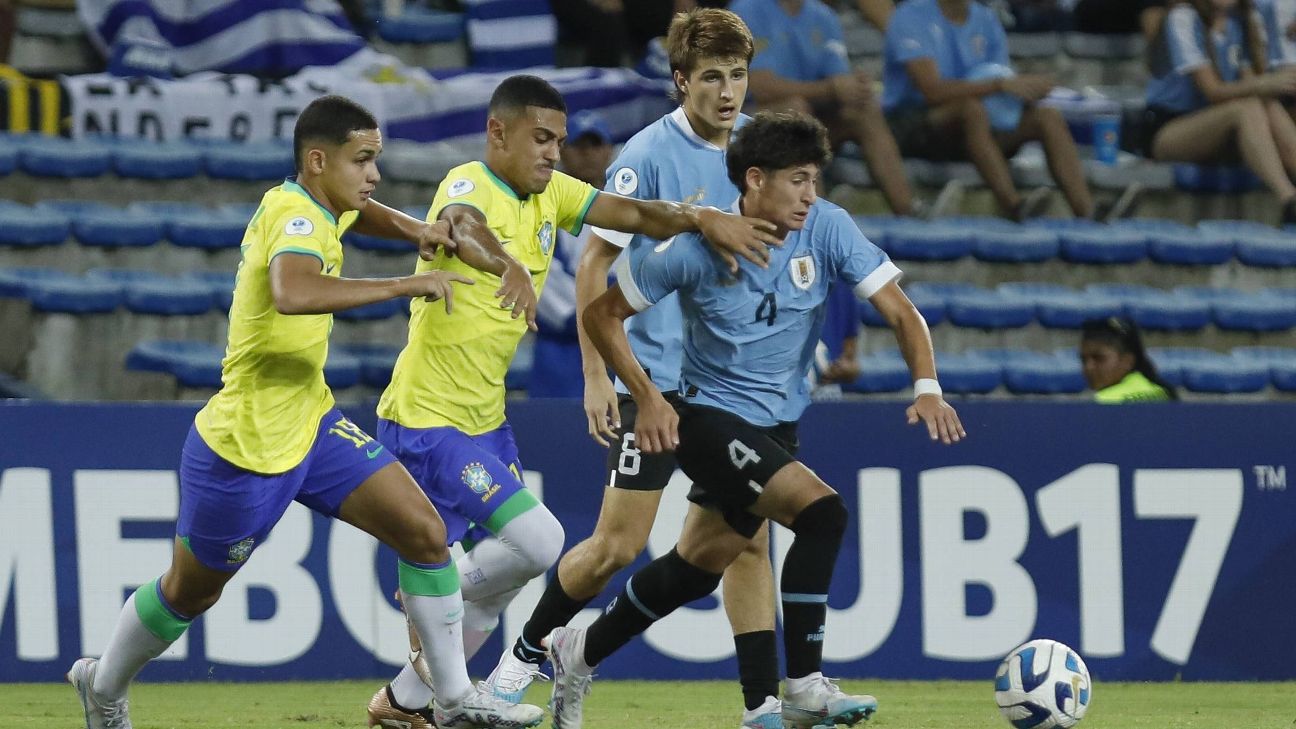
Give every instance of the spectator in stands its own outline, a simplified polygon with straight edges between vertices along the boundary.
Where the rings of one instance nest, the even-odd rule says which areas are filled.
[[[1291,178],[1296,175],[1296,125],[1279,99],[1296,95],[1296,68],[1266,72],[1267,60],[1261,23],[1249,0],[1195,0],[1172,5],[1150,57],[1153,78],[1148,84],[1144,131],[1147,156],[1160,161],[1213,164],[1241,159],[1280,200],[1283,223],[1296,223],[1296,189]]]
[[[859,12],[867,21],[880,31],[885,32],[891,16],[895,9],[895,2],[891,0],[855,0]]]
[[[692,0],[550,0],[550,5],[560,26],[560,36],[563,42],[584,48],[584,66],[617,67],[632,59],[636,61],[641,58],[653,38],[664,35],[675,13],[688,11],[698,4]]]
[[[903,155],[939,160],[968,159],[975,165],[1007,216],[1018,221],[1041,213],[1049,191],[1040,189],[1023,198],[1014,184],[1007,158],[1028,140],[1041,140],[1054,178],[1076,217],[1093,217],[1095,208],[1076,147],[1062,115],[1055,109],[1037,105],[1055,85],[1051,78],[1037,74],[970,80],[975,70],[992,68],[991,63],[1006,70],[1009,63],[1006,32],[991,10],[971,0],[908,0],[897,7],[886,32],[883,107]],[[1019,119],[989,115],[984,100],[1005,93],[1023,102]]]
[[[583,397],[584,387],[576,318],[575,273],[579,259],[592,229],[585,225],[578,237],[560,229],[554,252],[554,265],[550,267],[544,291],[538,303],[537,316],[538,329],[528,391],[531,397]],[[595,111],[576,112],[567,120],[568,140],[560,152],[563,172],[595,186],[603,186],[613,152],[611,133],[606,120]]]
[[[1132,321],[1118,317],[1090,320],[1083,323],[1080,356],[1083,374],[1089,387],[1095,391],[1096,402],[1110,404],[1178,400],[1176,390],[1161,378],[1154,363],[1148,357],[1139,331]]]
[[[751,31],[756,43],[756,54],[752,62],[749,87],[756,105],[762,109],[799,111],[815,115],[828,127],[834,144],[851,139],[860,145],[872,177],[896,215],[913,216],[916,207],[900,155],[872,89],[872,80],[864,71],[852,70],[848,61],[841,24],[834,11],[820,0],[733,0],[729,9],[741,17]]]

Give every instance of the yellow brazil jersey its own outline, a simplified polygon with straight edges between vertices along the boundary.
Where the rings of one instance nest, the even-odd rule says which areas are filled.
[[[379,402],[378,415],[408,428],[454,427],[472,436],[493,430],[504,422],[504,377],[526,327],[525,318],[511,319],[511,310],[501,309],[495,294],[501,278],[472,269],[458,259],[439,254],[432,262],[419,260],[416,271],[451,270],[475,279],[475,285],[455,287],[453,314],[446,315],[443,302],[412,301],[409,340],[397,361],[391,382]],[[579,234],[586,212],[598,194],[592,186],[556,171],[544,192],[520,198],[481,162],[469,162],[450,171],[438,189],[427,218],[433,221],[450,205],[468,205],[480,211],[506,251],[530,270],[537,294],[542,290],[552,258],[557,228]]]
[[[196,426],[205,443],[224,459],[244,469],[265,474],[283,473],[299,465],[312,447],[321,418],[335,403],[323,376],[333,315],[282,315],[275,308],[269,282],[269,263],[281,253],[305,254],[320,259],[323,274],[340,277],[343,252],[339,237],[357,219],[357,211],[344,212],[339,221],[294,181],[289,180],[266,193],[246,230],[229,319],[228,343],[222,366],[223,388],[197,413]]]

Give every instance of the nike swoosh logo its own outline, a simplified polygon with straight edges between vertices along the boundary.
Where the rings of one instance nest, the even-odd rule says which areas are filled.
[[[366,450],[366,455],[369,459],[373,459],[379,455],[383,451],[383,446],[380,445],[375,448],[371,450]]]
[[[331,264],[327,266],[325,270],[326,274],[331,273],[334,269],[336,264]]]

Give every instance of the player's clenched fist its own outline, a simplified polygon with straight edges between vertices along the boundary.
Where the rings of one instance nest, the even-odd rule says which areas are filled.
[[[679,417],[674,407],[658,392],[641,402],[635,424],[635,438],[639,448],[645,453],[656,453],[674,450],[678,445],[678,427]]]
[[[412,275],[402,279],[403,285],[402,295],[413,297],[423,297],[429,302],[444,299],[447,313],[451,313],[453,308],[453,290],[451,284],[456,282],[461,284],[474,285],[474,280],[454,272],[444,271],[432,271]]]

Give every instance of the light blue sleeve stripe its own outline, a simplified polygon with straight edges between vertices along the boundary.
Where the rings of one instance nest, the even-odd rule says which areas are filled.
[[[633,579],[627,581],[625,587],[627,596],[636,608],[647,617],[655,621],[660,620],[660,617],[644,606],[635,594],[632,585]]]
[[[796,603],[806,603],[810,604],[817,603],[827,604],[828,596],[825,594],[783,593],[781,597],[783,602]]]

